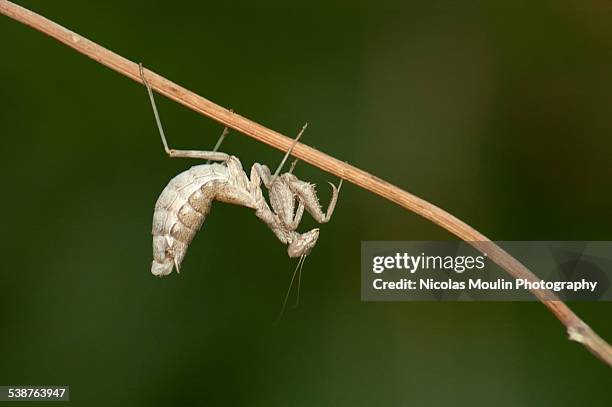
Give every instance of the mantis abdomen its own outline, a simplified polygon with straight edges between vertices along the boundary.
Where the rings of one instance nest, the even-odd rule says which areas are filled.
[[[153,261],[151,271],[154,275],[162,276],[170,274],[175,266],[178,271],[189,245],[197,232],[201,227],[222,184],[227,184],[228,180],[227,166],[218,164],[195,166],[181,173],[172,179],[164,189],[158,199],[155,206],[152,231],[153,237]]]

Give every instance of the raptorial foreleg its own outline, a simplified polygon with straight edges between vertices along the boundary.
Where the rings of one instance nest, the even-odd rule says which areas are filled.
[[[270,170],[268,166],[264,164],[254,163],[252,167],[251,174],[251,180],[253,180],[254,171],[257,176],[259,187],[262,183],[268,189],[270,189],[272,181],[272,175]]]
[[[279,218],[270,208],[263,195],[261,185],[263,180],[260,175],[261,165],[256,162],[251,169],[249,184],[249,187],[254,205],[256,216],[266,224],[273,232],[282,243],[286,244],[290,241],[290,237]]]
[[[329,182],[332,188],[332,196],[326,212],[324,213],[318,199],[315,188],[315,185],[295,178],[294,180],[289,181],[289,186],[291,190],[298,198],[299,202],[303,204],[307,212],[319,223],[325,223],[329,221],[332,215],[336,205],[339,193],[343,180],[341,180],[337,188],[333,183]]]

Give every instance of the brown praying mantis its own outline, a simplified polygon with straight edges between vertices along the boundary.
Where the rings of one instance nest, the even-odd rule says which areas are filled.
[[[140,65],[140,75],[147,90],[164,148],[169,157],[204,159],[207,163],[194,166],[173,178],[164,189],[156,202],[153,219],[153,260],[151,268],[152,275],[163,276],[170,274],[175,267],[178,273],[188,247],[209,213],[213,200],[247,207],[255,210],[255,215],[265,223],[282,243],[288,245],[287,251],[290,258],[299,258],[289,286],[290,291],[297,271],[301,269],[306,257],[316,244],[319,234],[318,227],[302,234],[296,231],[305,209],[319,224],[329,222],[335,208],[342,183],[342,179],[337,187],[331,182],[332,196],[326,212],[323,212],[316,193],[315,185],[298,179],[292,172],[297,161],[293,163],[289,171],[281,174],[281,170],[307,126],[301,129],[273,175],[266,165],[254,163],[248,178],[238,157],[217,151],[227,133],[226,127],[212,151],[178,150],[169,148],[151,88],[146,80],[142,65]],[[268,191],[271,209],[263,195],[262,183]],[[284,310],[288,296],[288,292],[283,305]]]

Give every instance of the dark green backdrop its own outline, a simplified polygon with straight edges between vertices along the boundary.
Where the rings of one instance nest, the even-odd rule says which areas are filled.
[[[280,325],[273,325],[294,265],[270,231],[247,209],[217,204],[191,247],[180,274],[161,279],[150,276],[152,211],[156,198],[169,179],[195,162],[164,157],[144,88],[31,29],[0,16],[0,113],[2,190],[0,384],[69,384],[73,405],[246,405],[250,406],[549,405],[610,405],[611,371],[580,346],[567,340],[561,325],[538,303],[360,303],[359,254],[361,240],[413,240],[452,239],[451,235],[415,215],[349,184],[343,189],[334,219],[322,228],[318,246],[306,262],[300,307],[288,311]],[[606,1],[402,2],[327,1],[307,4],[183,1],[124,1],[84,2],[56,0],[18,2],[210,99],[285,134],[295,134],[304,121],[311,123],[303,141],[371,172],[437,204],[497,240],[612,240],[612,165],[612,11]],[[212,147],[222,127],[161,97],[157,99],[172,147],[204,149]],[[246,167],[256,160],[275,166],[282,153],[233,132],[222,149],[239,156]],[[612,340],[611,303],[580,303],[573,308],[604,337]],[[296,174],[319,183],[323,203],[328,201],[330,176],[301,163]],[[315,224],[309,217],[302,225],[303,231]]]

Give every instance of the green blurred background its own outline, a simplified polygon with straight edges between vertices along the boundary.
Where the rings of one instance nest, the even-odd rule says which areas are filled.
[[[152,208],[167,180],[197,161],[168,159],[163,153],[144,88],[29,28],[0,15],[0,131],[2,135],[2,259],[0,313],[0,384],[68,384],[73,405],[399,406],[404,405],[611,405],[611,371],[579,345],[568,341],[561,325],[538,303],[364,303],[360,301],[359,253],[361,240],[446,240],[454,237],[421,218],[352,185],[345,185],[332,221],[322,227],[319,244],[305,264],[299,308],[289,310],[280,324],[274,325],[294,264],[270,231],[248,209],[217,204],[187,253],[182,274],[160,279],[150,275]],[[303,141],[371,172],[445,208],[496,240],[611,240],[612,64],[612,8],[607,1],[403,2],[324,1],[291,5],[286,2],[126,1],[83,2],[55,0],[18,2],[218,103],[285,134],[294,135],[305,121],[311,123]],[[172,147],[207,150],[215,143],[222,126],[158,96],[158,104]],[[283,154],[233,131],[222,149],[239,156],[246,168],[256,161],[275,166]],[[612,340],[611,303],[575,303],[572,307],[605,338]],[[300,177],[320,183],[336,179],[301,162],[296,171]],[[330,198],[325,184],[319,188],[323,204]],[[315,224],[305,216],[301,231]]]

